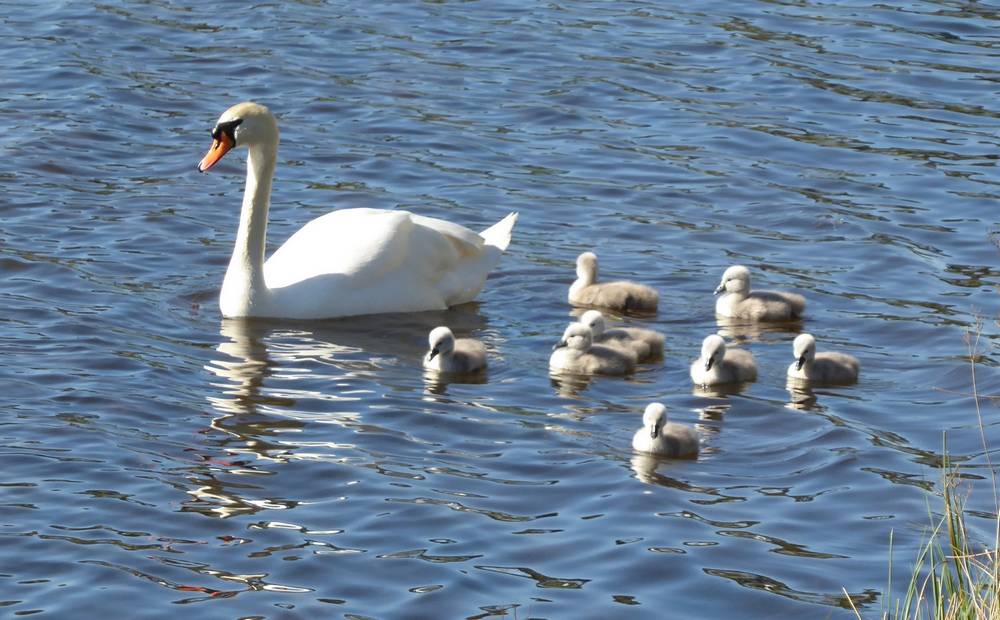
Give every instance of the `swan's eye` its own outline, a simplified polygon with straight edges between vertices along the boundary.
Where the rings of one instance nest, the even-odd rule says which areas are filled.
[[[243,121],[243,119],[236,119],[234,120],[220,123],[213,129],[212,134],[213,139],[219,140],[224,133],[234,145],[235,143],[235,130]]]

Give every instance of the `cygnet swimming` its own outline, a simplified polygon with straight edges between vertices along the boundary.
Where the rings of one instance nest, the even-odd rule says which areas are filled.
[[[428,338],[429,349],[423,360],[424,368],[441,372],[454,373],[471,373],[484,370],[487,366],[486,351],[485,346],[477,340],[464,338],[456,340],[450,328],[443,326],[438,326],[431,331]]]
[[[566,329],[561,339],[555,346],[550,359],[550,370],[578,374],[624,375],[634,371],[636,364],[635,354],[628,350],[592,344],[592,334],[590,328],[579,323],[571,323]]]
[[[576,264],[577,280],[569,287],[568,300],[570,304],[578,306],[601,307],[621,312],[655,313],[658,306],[658,293],[649,286],[629,281],[618,281],[601,283],[597,283],[598,271],[597,256],[591,252],[584,252],[578,256]]]
[[[788,367],[787,376],[794,379],[806,380],[811,382],[833,384],[845,384],[857,382],[859,374],[859,362],[854,356],[837,352],[816,352],[816,342],[814,337],[807,333],[803,333],[796,337],[793,343],[793,350],[796,361]]]
[[[667,421],[667,415],[665,406],[655,401],[646,407],[643,417],[643,427],[636,431],[633,437],[632,446],[636,451],[674,458],[694,457],[698,455],[699,449],[699,439],[696,430],[689,426]]]
[[[697,385],[713,385],[729,383],[753,381],[757,379],[757,369],[755,360],[750,352],[742,349],[727,349],[724,339],[720,336],[713,334],[704,339],[701,350],[701,356],[690,366],[690,375],[693,382]]]
[[[715,294],[726,293],[716,301],[716,312],[722,316],[759,321],[787,321],[801,316],[805,306],[805,298],[798,294],[779,291],[751,291],[750,282],[750,272],[745,266],[737,265],[728,268],[724,273],[720,285],[715,289]]]
[[[589,310],[579,317],[579,323],[590,327],[595,343],[627,349],[635,353],[639,362],[643,362],[655,360],[662,358],[665,337],[654,330],[632,327],[623,327],[607,329],[603,314],[597,310]]]

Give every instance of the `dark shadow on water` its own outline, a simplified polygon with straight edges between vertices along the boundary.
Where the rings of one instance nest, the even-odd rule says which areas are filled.
[[[763,591],[803,602],[850,609],[854,607],[861,608],[875,603],[881,593],[875,590],[867,589],[860,593],[845,596],[843,592],[831,594],[816,593],[796,590],[782,582],[766,576],[748,572],[740,571],[709,568],[703,568],[704,572],[710,575],[729,579],[744,587]]]

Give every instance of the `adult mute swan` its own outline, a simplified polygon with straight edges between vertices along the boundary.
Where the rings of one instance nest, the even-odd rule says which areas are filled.
[[[265,263],[264,254],[271,188],[276,162],[279,134],[275,118],[265,106],[246,101],[227,109],[213,128],[211,148],[198,165],[199,172],[206,172],[234,147],[249,147],[246,184],[234,250],[221,288],[220,307],[224,317],[259,317],[311,319],[392,312],[437,310],[473,300],[484,285],[486,277],[508,245],[518,214],[512,213],[480,234],[446,221],[401,211],[358,208],[334,211],[310,221],[289,238]]]

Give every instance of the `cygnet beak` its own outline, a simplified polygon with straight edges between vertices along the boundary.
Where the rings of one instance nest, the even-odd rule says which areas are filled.
[[[801,370],[806,360],[806,357],[804,353],[803,355],[798,358],[796,362],[796,370]]]
[[[567,346],[567,342],[565,340],[561,340],[554,345],[553,344],[552,350],[554,351],[560,348],[566,347]]]
[[[710,357],[705,363],[705,370],[707,371],[711,369],[714,363],[714,357]]]
[[[437,347],[433,347],[428,354],[428,361],[432,360],[435,357],[439,354],[439,351]]]
[[[724,281],[718,285],[714,291],[714,294],[717,295],[724,291],[725,291],[725,283]]]
[[[659,425],[655,424],[650,428],[650,435],[652,439],[656,439],[660,433],[660,429]]]

